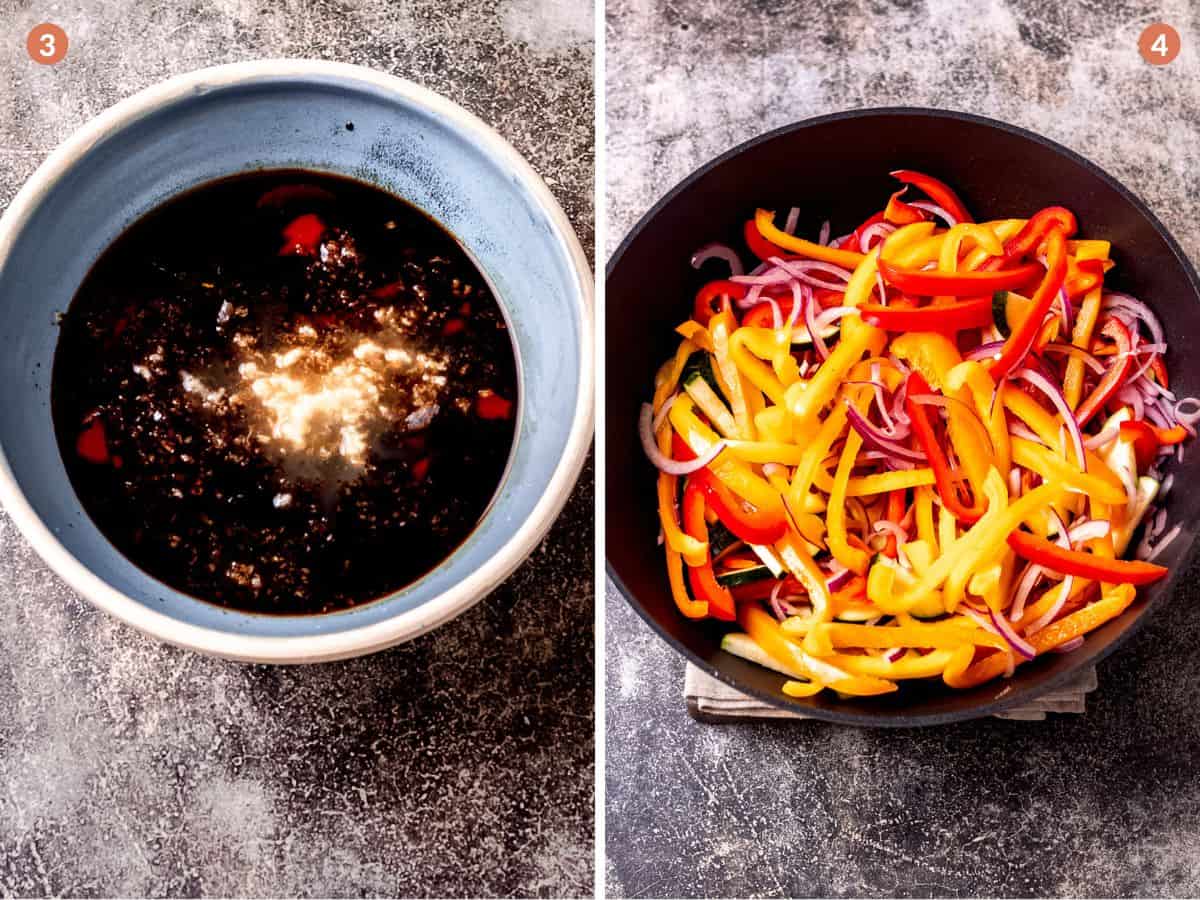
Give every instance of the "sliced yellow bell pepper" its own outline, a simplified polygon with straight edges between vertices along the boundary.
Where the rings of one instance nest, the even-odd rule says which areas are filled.
[[[969,240],[976,247],[981,249],[989,256],[1000,256],[1003,252],[1003,245],[993,230],[986,225],[973,223],[959,223],[948,230],[945,235],[938,254],[938,269],[943,272],[956,272],[959,267],[959,255],[963,242]]]
[[[1105,504],[1125,503],[1126,493],[1118,478],[1098,459],[1095,466],[1089,466],[1089,473],[1081,472],[1075,464],[1071,463],[1045,446],[1027,439],[1014,437],[1011,442],[1013,461],[1018,465],[1038,473],[1045,480],[1058,482],[1068,489],[1082,494],[1094,496]]]
[[[884,649],[899,647],[953,649],[965,643],[995,645],[996,638],[967,618],[957,617],[933,623],[917,623],[888,627],[832,622],[815,624],[805,637],[804,648],[814,656],[825,657],[838,648]]]
[[[721,386],[725,390],[742,439],[754,440],[756,436],[752,416],[755,410],[749,397],[746,383],[735,362],[731,357],[729,344],[730,336],[737,327],[736,321],[731,311],[727,309],[713,316],[710,322],[709,331],[714,350],[713,357],[721,377]]]
[[[784,565],[806,591],[813,610],[814,621],[827,621],[832,615],[830,593],[826,584],[825,575],[817,565],[808,549],[802,536],[790,530],[774,546]]]
[[[743,376],[750,381],[775,404],[783,404],[785,387],[771,366],[765,364],[762,359],[773,360],[776,350],[774,334],[768,329],[742,327],[736,330],[729,336],[728,351],[731,359]],[[799,377],[798,366],[792,379],[793,384]],[[795,360],[789,354],[789,358],[795,367]]]
[[[794,425],[797,434],[804,434],[812,430],[819,415],[830,403],[851,369],[866,355],[877,356],[886,344],[886,333],[865,323],[854,313],[842,318],[841,339],[811,379],[798,381],[787,388],[785,394],[786,406],[795,418]]]
[[[685,339],[680,344],[673,358],[661,367],[655,377],[655,393],[653,401],[653,408],[656,414],[670,395],[676,390],[683,370],[689,358],[697,349],[697,344]]]
[[[851,497],[871,496],[898,490],[934,484],[935,480],[932,470],[927,467],[909,470],[897,470],[850,478],[847,485],[846,496]],[[833,477],[824,466],[819,465],[814,476],[814,484],[825,493],[830,493],[833,488]]]
[[[935,554],[938,552],[938,543],[933,521],[933,501],[934,491],[932,487],[919,487],[914,492],[914,500],[916,507],[916,515],[917,531],[919,539],[929,545]],[[932,477],[932,470],[929,471]]]
[[[707,467],[733,492],[763,512],[782,517],[787,514],[781,497],[768,482],[756,473],[750,466],[731,453],[722,453]],[[668,418],[672,426],[697,455],[703,455],[719,440],[718,436],[695,415],[691,398],[680,394],[668,412]]]
[[[709,332],[706,327],[694,320],[688,320],[680,325],[675,329],[677,333],[694,344],[699,348],[709,353],[714,350]]]
[[[1077,313],[1070,341],[1075,346],[1085,350],[1089,350],[1098,318],[1103,290],[1102,282],[1086,294]],[[1072,354],[1068,359],[1064,377],[1063,392],[1070,409],[1076,409],[1081,399],[1085,372],[1083,360]],[[1087,242],[1088,246],[1079,247],[1075,254],[1077,260],[1108,259],[1110,249],[1106,241]]]
[[[985,494],[989,502],[988,508],[982,517],[949,548],[943,547],[939,556],[925,573],[917,579],[916,584],[900,593],[895,592],[895,568],[877,563],[871,566],[868,577],[868,598],[887,614],[907,613],[922,596],[948,582],[952,574],[961,579],[963,589],[967,578],[958,573],[973,571],[974,566],[1003,550],[1009,533],[1020,524],[1031,511],[1041,508],[1063,495],[1065,489],[1055,484],[1044,484],[1018,498],[1012,505],[1006,505],[1007,491],[1000,476],[993,471],[985,482]],[[952,613],[956,607],[953,597],[946,595],[946,609]]]
[[[1007,478],[1011,468],[1011,453],[1007,418],[1003,404],[995,401],[996,386],[987,369],[979,361],[965,361],[954,366],[946,374],[944,381],[947,394],[965,402],[972,398],[976,409],[988,432],[992,453],[992,461],[1003,477]]]

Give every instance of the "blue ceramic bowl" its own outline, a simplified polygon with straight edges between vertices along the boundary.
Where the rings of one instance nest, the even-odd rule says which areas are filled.
[[[183,75],[125,100],[86,125],[47,159],[0,218],[0,378],[6,389],[0,409],[0,501],[43,558],[84,597],[137,629],[175,644],[230,658],[267,662],[309,662],[360,655],[417,636],[463,611],[500,583],[532,550],[561,509],[579,473],[592,434],[592,278],[587,261],[566,218],[539,177],[500,136],[464,109],[411,83],[355,66],[280,59],[225,66]],[[420,208],[455,234],[488,278],[509,320],[519,359],[518,435],[506,476],[485,518],[463,545],[422,580],[379,601],[332,615],[295,617],[243,614],[189,597],[148,576],[118,553],[84,513],[67,477],[52,428],[48,379],[58,331],[56,322],[96,258],[129,224],[173,196],[215,179],[256,169],[304,168],[352,177],[392,192]]]

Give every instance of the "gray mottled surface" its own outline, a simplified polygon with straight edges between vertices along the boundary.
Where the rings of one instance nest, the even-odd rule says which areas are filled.
[[[160,646],[94,611],[52,575],[0,513],[0,894],[8,895],[590,895],[593,837],[592,691],[592,497],[590,468],[552,533],[506,586],[455,622],[402,648],[357,661],[294,669],[251,667],[221,662]],[[457,100],[499,128],[547,179],[588,245],[592,234],[591,4],[520,0],[499,3],[215,0],[199,2],[16,3],[0,0],[0,201],[7,202],[48,151],[84,121],[124,96],[174,73],[223,62],[282,55],[340,59],[411,77]],[[34,66],[24,53],[24,35],[45,19],[64,25],[73,43],[67,60],[53,69]]]
[[[867,895],[1196,895],[1200,890],[1200,741],[1197,592],[1185,591],[1106,665],[1086,715],[1037,724],[982,722],[919,732],[875,732],[808,723],[704,726],[688,718],[681,695],[684,663],[611,590],[608,598],[607,881],[612,896]],[[694,167],[748,137],[804,117],[855,106],[894,104],[935,105],[985,114],[1035,129],[1085,154],[1136,190],[1163,219],[1193,259],[1200,257],[1200,64],[1200,6],[1183,2],[986,2],[847,0],[837,3],[673,3],[666,0],[609,0],[607,19],[607,246],[612,249],[645,209]],[[1170,67],[1152,70],[1135,52],[1141,27],[1157,19],[1172,23],[1183,34],[1184,52]]]

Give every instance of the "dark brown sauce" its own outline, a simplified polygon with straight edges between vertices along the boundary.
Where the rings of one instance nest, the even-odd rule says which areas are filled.
[[[504,318],[483,277],[453,238],[419,211],[388,193],[354,181],[308,172],[270,172],[215,182],[179,196],[135,223],[104,252],[83,283],[63,319],[52,377],[52,408],[60,449],[82,506],[109,540],[136,565],[173,588],[214,603],[254,612],[289,614],[329,612],[376,599],[417,580],[449,555],[478,524],[503,475],[513,443],[517,388],[514,354]]]

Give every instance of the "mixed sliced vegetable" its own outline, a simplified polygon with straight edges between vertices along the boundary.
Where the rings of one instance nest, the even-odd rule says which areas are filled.
[[[691,264],[714,277],[699,288],[675,355],[661,367],[640,421],[642,444],[659,471],[657,501],[670,587],[681,615],[731,622],[724,649],[786,675],[785,694],[807,697],[827,688],[852,697],[890,693],[904,679],[939,678],[952,688],[969,688],[1003,675],[1043,653],[1069,651],[1134,601],[1136,588],[1163,579],[1168,570],[1154,561],[1178,534],[1160,505],[1172,483],[1164,468],[1196,433],[1200,400],[1176,397],[1168,382],[1163,328],[1146,304],[1104,286],[1112,264],[1108,241],[1078,238],[1076,217],[1063,207],[1046,207],[1027,218],[976,222],[951,187],[926,174],[902,169],[892,173],[903,186],[855,230],[831,241],[828,221],[814,241],[796,236],[797,209],[780,225],[774,212],[759,209],[743,225],[744,250],[714,243],[698,250]],[[905,200],[911,188],[928,198]]]

